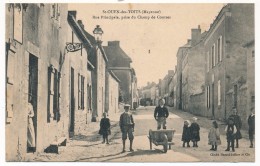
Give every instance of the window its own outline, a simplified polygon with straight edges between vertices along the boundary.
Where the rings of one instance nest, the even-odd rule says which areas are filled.
[[[253,59],[255,56],[255,51],[253,49],[252,54]]]
[[[210,86],[207,86],[207,108],[210,108]]]
[[[21,4],[15,4],[14,11],[14,26],[13,24],[14,28],[13,31],[14,35],[14,39],[19,42],[22,43],[23,35],[23,15],[22,11],[23,12]]]
[[[255,96],[251,96],[251,103],[253,103],[254,105],[255,101]]]
[[[78,75],[78,109],[84,110],[84,87],[85,77],[79,74]]]
[[[92,90],[92,86],[90,85],[86,86],[89,88],[87,88],[88,94],[88,106],[87,104],[88,108],[88,111],[92,110],[92,93],[91,95]]]
[[[47,122],[50,122],[52,118],[58,122],[60,119],[60,82],[60,76],[61,78],[60,72],[51,65],[48,69],[48,106]]]
[[[82,75],[78,74],[78,109],[81,109],[81,76]]]
[[[60,4],[55,3],[51,5],[51,18],[55,20],[55,22],[56,20],[59,25],[60,23]]]
[[[222,60],[222,36],[220,36],[217,43],[218,49],[218,62],[221,62]]]
[[[220,80],[218,80],[218,106],[222,105],[221,104],[221,89]]]
[[[209,51],[207,53],[207,72],[209,72],[210,64],[210,62]]]
[[[60,107],[59,103],[60,99],[60,72],[58,72],[55,68],[54,79],[54,93],[53,104],[54,120],[55,120],[59,121],[60,119]]]
[[[81,77],[81,107],[84,111],[84,84],[85,80],[83,79],[85,79],[82,75]]]
[[[215,65],[215,59],[216,61],[215,52],[215,43],[212,47],[211,51],[212,59],[212,69]]]

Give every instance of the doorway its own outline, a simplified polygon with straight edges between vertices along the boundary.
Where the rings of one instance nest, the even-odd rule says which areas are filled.
[[[74,87],[74,70],[71,66],[70,75],[70,93],[69,91],[70,95],[70,120],[69,135],[70,138],[74,136],[74,132],[75,120],[75,102]]]
[[[34,116],[32,117],[33,127],[28,125],[27,128],[31,127],[29,128],[32,130],[34,130],[34,132],[29,132],[31,131],[27,130],[27,143],[33,141],[35,145],[35,147],[31,147],[31,145],[27,144],[27,152],[29,152],[36,151],[37,133],[37,108],[38,102],[37,104],[38,88],[38,58],[32,54],[29,54],[29,68],[28,91],[28,103],[30,102],[32,105],[34,113]],[[34,136],[31,136],[31,134],[34,134]]]
[[[214,82],[212,85],[212,119],[215,119],[215,112],[214,105],[215,101],[214,100]]]

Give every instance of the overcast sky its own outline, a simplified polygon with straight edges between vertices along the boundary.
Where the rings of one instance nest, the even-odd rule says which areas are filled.
[[[178,48],[186,43],[191,36],[191,29],[196,28],[200,25],[203,33],[206,29],[207,30],[223,6],[223,4],[69,4],[69,10],[77,10],[77,20],[81,19],[83,22],[87,31],[91,33],[96,25],[100,25],[104,32],[103,37],[103,45],[107,45],[107,41],[119,40],[121,48],[133,59],[132,67],[135,69],[138,81],[138,87],[146,85],[148,81],[158,83],[158,79],[163,78],[166,74],[168,70],[174,70],[176,63],[176,55]],[[132,15],[138,17],[138,15],[145,16],[155,16],[159,15],[164,16],[170,16],[172,19],[137,19],[119,20],[101,19],[101,16],[119,16],[119,18],[124,15],[132,17]],[[129,14],[103,13],[103,10],[110,12],[109,10],[123,10],[127,11],[128,9],[137,10],[160,11],[160,14]],[[100,19],[93,19],[93,16],[99,16]]]

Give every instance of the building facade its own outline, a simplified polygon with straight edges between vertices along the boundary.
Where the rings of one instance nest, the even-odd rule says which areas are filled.
[[[113,72],[117,77],[120,81],[119,88],[120,86],[120,92],[119,101],[121,102],[130,104],[132,110],[134,107],[134,103],[138,102],[137,83],[137,78],[134,70],[131,66],[132,61],[130,57],[122,50],[119,44],[119,41],[108,41],[108,46],[104,46],[104,49],[109,60],[108,63],[108,69],[113,71]]]
[[[66,71],[66,62],[67,53],[65,49],[67,38],[67,4],[6,4],[6,35],[5,39],[6,49],[6,67],[7,65],[6,79],[6,161],[23,161],[27,153],[27,126],[29,102],[32,103],[34,113],[33,122],[34,132],[35,130],[36,151],[41,152],[47,147],[56,139],[60,137],[69,137],[69,102],[66,98],[68,91],[62,90],[66,88],[68,79]]]
[[[120,81],[112,71],[107,71],[106,74],[106,87],[105,106],[105,110],[108,114],[110,116],[118,112],[119,110],[118,106],[119,102],[119,85]]]
[[[237,108],[238,114],[242,115],[242,119],[246,119],[246,113],[247,106],[246,97],[246,85],[245,85],[247,77],[247,58],[245,55],[243,45],[254,38],[254,4],[228,4],[222,8],[215,20],[212,24],[204,41],[205,49],[205,54],[206,64],[205,69],[206,73],[205,80],[206,112],[207,116],[218,119],[226,119],[232,112],[232,108]]]
[[[88,53],[93,47],[88,39],[84,33],[84,26],[81,20],[76,21],[76,11],[68,11],[68,22],[69,28],[68,26],[67,41],[67,57],[65,73],[68,73],[68,77],[66,77],[67,80],[65,81],[67,89],[62,89],[69,93],[65,96],[64,96],[69,103],[68,108],[69,106],[70,112],[69,116],[70,122],[69,127],[71,136],[81,134],[81,132],[85,130],[86,124],[90,122],[91,115],[88,110],[88,91],[87,87],[89,82],[91,82],[91,77],[89,76],[88,65]],[[80,45],[80,48],[76,50],[69,50],[69,46],[73,44],[75,46]]]
[[[91,122],[95,122],[101,119],[102,117],[103,112],[105,112],[105,99],[106,75],[106,71],[108,59],[102,45],[102,41],[96,40],[95,37],[86,31],[84,31],[85,34],[88,39],[93,47],[89,52],[88,57],[90,67],[92,64],[91,70],[88,71],[91,72],[91,78],[92,82],[91,84],[92,88],[92,92],[88,92],[91,93],[92,97],[93,98],[89,99],[92,105],[91,107],[92,115]]]

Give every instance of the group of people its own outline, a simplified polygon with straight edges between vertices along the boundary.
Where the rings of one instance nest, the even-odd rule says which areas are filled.
[[[225,128],[227,144],[227,147],[225,151],[231,151],[229,150],[235,151],[235,147],[238,148],[239,146],[239,141],[242,137],[240,130],[242,126],[242,122],[240,117],[237,113],[237,112],[236,108],[233,108],[233,114],[229,116],[226,127]],[[197,122],[197,118],[193,116],[193,123],[192,121],[191,125],[189,120],[185,120],[184,123],[182,136],[183,146],[184,148],[186,143],[188,148],[189,146],[190,148],[189,142],[192,141],[193,143],[193,147],[198,147],[198,146],[197,142],[200,141],[200,136],[199,132],[200,128],[199,124]],[[208,138],[208,144],[212,146],[210,150],[216,151],[219,144],[220,145],[221,144],[220,133],[217,121],[214,120],[212,123],[212,127],[209,129]],[[253,148],[253,142],[255,131],[255,120],[254,109],[252,109],[250,114],[248,118],[249,131],[250,148]],[[236,147],[235,145],[236,142]]]
[[[242,137],[240,130],[242,126],[242,122],[240,117],[237,113],[236,108],[233,108],[233,114],[229,116],[226,127],[225,128],[227,144],[227,149],[224,151],[231,151],[229,150],[235,151],[235,142],[236,144],[236,148],[240,147],[239,146],[239,141]],[[130,151],[134,151],[132,147],[133,145],[134,133],[133,135],[135,125],[133,117],[131,113],[129,113],[130,105],[124,105],[125,112],[121,114],[119,124],[122,134],[123,148],[123,152],[125,152],[125,145],[127,137],[130,141]],[[194,148],[198,147],[198,143],[200,140],[200,126],[197,121],[197,117],[192,117],[192,124],[189,120],[185,120],[184,123],[182,135],[182,142],[183,142],[182,146],[185,147],[185,146],[190,147],[190,142],[192,142]],[[165,105],[164,99],[161,99],[158,106],[154,109],[154,117],[157,123],[157,130],[160,130],[161,128],[165,129],[167,128],[166,121],[169,115],[169,111]],[[217,151],[218,145],[221,145],[220,132],[217,121],[214,120],[212,123],[212,127],[209,129],[208,136],[208,144],[212,146],[210,150]],[[99,134],[103,135],[103,142],[109,144],[108,139],[108,135],[111,134],[110,127],[110,120],[106,117],[106,113],[104,113],[104,118],[101,119],[100,124],[100,129]],[[249,117],[248,118],[249,132],[250,148],[253,148],[253,144],[255,131],[255,118],[254,109],[252,109]]]

